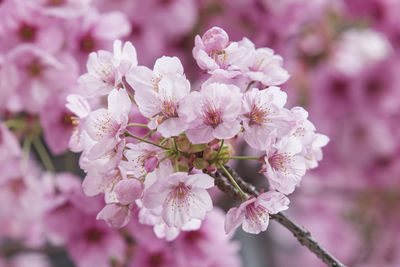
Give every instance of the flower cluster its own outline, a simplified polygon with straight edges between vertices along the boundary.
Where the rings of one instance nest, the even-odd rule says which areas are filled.
[[[246,38],[238,42],[230,41],[227,33],[221,28],[213,27],[202,36],[196,36],[193,54],[200,68],[208,72],[209,76],[198,88],[193,88],[185,75],[181,61],[176,57],[164,56],[156,60],[153,69],[138,64],[136,50],[130,42],[115,41],[113,53],[101,50],[90,54],[87,66],[88,71],[79,78],[79,94],[68,95],[67,107],[74,115],[76,126],[69,147],[76,152],[81,152],[80,165],[87,175],[82,186],[88,196],[104,193],[106,205],[98,214],[96,218],[105,220],[109,226],[120,228],[129,223],[132,208],[139,208],[139,222],[153,226],[156,235],[167,240],[175,239],[179,232],[198,229],[213,205],[208,189],[214,187],[214,180],[209,174],[221,170],[241,192],[244,201],[239,208],[232,208],[228,213],[225,225],[226,232],[230,232],[242,223],[245,231],[256,234],[267,229],[269,215],[288,209],[289,200],[285,195],[292,193],[299,184],[307,169],[315,168],[322,157],[321,148],[327,144],[328,137],[315,133],[315,127],[307,118],[308,114],[303,108],[297,107],[290,109],[285,108],[287,95],[277,86],[288,80],[288,73],[282,66],[282,58],[268,48],[255,49],[254,44]],[[235,158],[231,140],[242,138],[254,149],[265,152],[259,159],[263,164],[261,171],[270,183],[270,190],[255,198],[249,198],[236,184],[224,165]]]

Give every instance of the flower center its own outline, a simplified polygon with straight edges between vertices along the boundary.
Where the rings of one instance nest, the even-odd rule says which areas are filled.
[[[264,206],[258,205],[257,207],[252,203],[246,207],[246,214],[248,218],[250,221],[251,226],[253,227],[256,225],[266,225],[268,222],[268,217],[269,215],[268,210],[263,207]]]
[[[43,70],[43,67],[39,61],[40,60],[34,59],[27,67],[29,72],[32,77],[39,77]]]
[[[148,260],[150,266],[159,267],[157,266],[162,266],[164,263],[164,257],[162,253],[160,252],[150,255],[149,259]]]
[[[81,51],[88,53],[93,51],[94,50],[96,45],[95,41],[93,37],[89,35],[86,35],[81,39],[80,44]]]
[[[174,118],[178,117],[177,111],[178,107],[178,104],[170,98],[166,99],[163,99],[161,105],[161,111],[166,118]]]
[[[35,40],[36,34],[36,27],[34,26],[23,23],[20,27],[19,30],[19,36],[21,40],[28,42],[32,42]]]
[[[103,116],[96,118],[95,125],[95,127],[97,130],[96,136],[102,138],[105,136],[114,136],[118,130],[120,128],[119,127],[118,123],[115,122],[108,113],[107,114],[103,114]]]
[[[17,195],[21,195],[27,188],[26,184],[23,178],[21,177],[19,177],[15,179],[12,179],[8,182],[8,186],[11,192],[12,192]]]
[[[286,174],[287,175],[288,174],[288,170],[290,166],[293,162],[294,161],[294,157],[291,152],[283,152],[285,153],[276,154],[272,155],[268,160],[269,163],[272,167],[274,169],[277,171],[280,171]]]
[[[210,55],[221,68],[227,68],[227,64],[226,63],[228,55],[225,50],[220,50],[222,51],[211,51]]]
[[[65,0],[49,0],[48,3],[49,6],[60,6],[64,4],[65,4]]]
[[[214,128],[216,128],[222,121],[221,111],[215,107],[216,106],[212,103],[210,102],[208,103],[203,105],[202,109],[203,117],[203,123]]]
[[[181,213],[184,210],[188,212],[190,207],[190,202],[192,198],[191,188],[190,186],[186,186],[185,184],[181,182],[170,192],[166,198],[166,203],[173,206],[172,207],[173,209],[177,208]]]
[[[251,109],[251,110],[247,116],[249,117],[249,124],[251,125],[255,124],[256,125],[260,125],[264,124],[269,121],[268,116],[271,112],[270,109],[266,108],[262,108],[254,104]]]
[[[103,233],[98,229],[94,228],[90,228],[92,229],[88,229],[85,233],[86,240],[91,243],[95,243],[99,242],[102,238],[103,237]]]

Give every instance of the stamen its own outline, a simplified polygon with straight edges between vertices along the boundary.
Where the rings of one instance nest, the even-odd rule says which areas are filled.
[[[204,124],[205,124],[214,128],[216,128],[222,121],[221,111],[220,110],[216,108],[214,104],[210,102],[207,103],[202,106],[203,120]]]

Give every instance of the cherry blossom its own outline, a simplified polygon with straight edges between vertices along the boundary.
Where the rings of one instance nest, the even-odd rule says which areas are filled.
[[[220,139],[228,139],[233,137],[239,132],[241,128],[239,116],[241,111],[241,99],[242,95],[239,88],[233,85],[228,85],[220,83],[212,83],[202,88],[200,92],[192,92],[188,98],[186,98],[181,110],[182,113],[190,124],[189,129],[185,132],[190,141],[195,144],[206,143],[211,141],[215,138]]]
[[[148,126],[152,129],[157,129],[164,137],[177,136],[187,128],[187,123],[179,116],[180,101],[190,93],[190,84],[183,74],[183,67],[179,59],[175,57],[162,57],[156,61],[153,71],[143,66],[135,68],[127,75],[127,81],[135,91],[135,100],[138,105],[139,109],[144,116],[151,118]]]
[[[294,119],[289,110],[286,109],[282,106],[285,106],[287,95],[277,87],[271,87],[261,90],[254,88],[244,94],[242,108],[242,116],[244,131],[243,137],[249,145],[255,149],[266,150],[273,143],[276,138],[289,134],[295,124]]]
[[[256,234],[266,230],[268,226],[269,222],[269,218],[270,214],[275,214],[288,208],[289,199],[282,194],[277,192],[270,191],[261,194],[257,197],[252,197],[243,203],[238,207],[231,208],[228,212],[226,216],[225,225],[225,229],[226,233],[230,233],[242,224],[243,230],[249,233]]]
[[[295,188],[300,182],[306,171],[306,162],[305,158],[301,153],[303,149],[301,141],[295,137],[291,136],[292,137],[286,137],[275,143],[267,150],[262,171],[268,180],[272,188],[277,190],[285,194],[289,194],[293,192]]]
[[[207,191],[205,190],[214,186],[214,181],[210,176],[203,174],[195,174],[189,175],[186,173],[179,172],[171,174],[167,177],[162,177],[145,191],[144,200],[143,205],[148,208],[154,208],[162,206],[162,218],[168,226],[173,227],[181,228],[192,219],[204,219],[205,214],[212,209],[212,204],[211,199]]]
[[[135,47],[130,42],[126,42],[122,48],[122,41],[116,40],[114,43],[114,52],[113,54],[107,51],[102,50],[90,53],[87,63],[87,73],[82,75],[79,79],[80,88],[85,91],[87,95],[92,97],[105,95],[112,91],[113,89],[122,87],[122,80],[129,69],[137,65],[137,59]]]
[[[125,89],[115,89],[108,95],[108,109],[99,109],[94,111],[89,114],[85,123],[84,130],[94,142],[94,145],[88,142],[84,145],[87,150],[87,156],[92,159],[104,154],[108,151],[116,146],[121,139],[121,135],[123,135],[128,122],[128,114],[132,105]]]

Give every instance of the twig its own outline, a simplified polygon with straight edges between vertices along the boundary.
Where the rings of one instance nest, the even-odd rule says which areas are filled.
[[[346,266],[333,256],[314,239],[309,231],[292,221],[288,216],[281,212],[276,214],[270,215],[270,218],[276,221],[290,231],[303,246],[305,246],[326,264],[331,267],[344,267]],[[224,173],[217,172],[215,173],[207,173],[215,178],[215,184],[220,190],[237,199],[241,200],[242,197],[238,190],[224,178]],[[244,181],[231,167],[225,166],[225,167],[229,172],[234,179],[247,194],[257,196],[259,195],[259,193],[254,186]]]
[[[11,243],[9,244],[4,244],[0,245],[0,253],[8,255],[17,253],[26,252],[33,252],[37,253],[50,254],[62,252],[66,252],[64,247],[52,246],[48,246],[40,247],[36,248],[28,247],[18,244]]]

